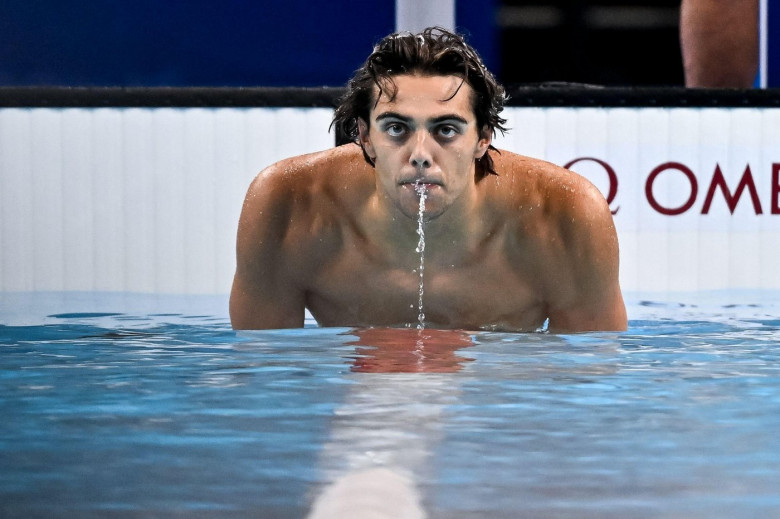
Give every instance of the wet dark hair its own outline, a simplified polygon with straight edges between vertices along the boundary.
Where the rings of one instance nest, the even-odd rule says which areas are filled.
[[[483,132],[486,127],[494,136],[497,130],[505,132],[505,119],[500,117],[506,98],[505,90],[485,66],[475,49],[465,42],[463,37],[439,27],[431,27],[417,34],[406,32],[394,33],[382,39],[374,48],[372,53],[349,81],[346,94],[342,97],[334,115],[331,127],[335,127],[338,144],[358,141],[358,119],[362,119],[368,123],[370,111],[383,92],[392,99],[397,94],[393,76],[404,74],[415,74],[437,76],[451,75],[463,78],[474,92],[472,102],[479,133]],[[477,178],[496,173],[489,152],[477,161]],[[366,161],[374,164],[363,150]],[[380,94],[375,97],[375,86]],[[491,145],[490,150],[497,150]]]

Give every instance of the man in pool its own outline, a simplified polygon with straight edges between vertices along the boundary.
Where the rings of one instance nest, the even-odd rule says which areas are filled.
[[[425,246],[423,307],[426,327],[470,330],[535,331],[546,324],[551,332],[626,330],[626,312],[618,280],[618,244],[612,215],[601,193],[583,177],[547,162],[494,149],[491,143],[496,130],[505,131],[500,115],[506,95],[477,54],[460,36],[435,27],[419,34],[399,33],[384,38],[351,80],[332,124],[353,141],[326,151],[287,159],[265,169],[250,185],[241,214],[237,240],[237,265],[230,301],[230,318],[235,329],[291,328],[303,326],[306,307],[321,326],[395,327],[417,325],[420,283],[417,223],[421,196],[425,196],[423,213]]]

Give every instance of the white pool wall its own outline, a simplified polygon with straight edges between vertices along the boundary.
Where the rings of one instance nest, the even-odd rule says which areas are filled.
[[[0,108],[0,291],[107,291],[176,294],[223,294],[229,291],[235,265],[235,232],[245,191],[257,171],[284,157],[329,148],[335,139],[328,131],[332,111],[325,108]],[[780,289],[780,210],[778,204],[780,165],[780,108],[508,108],[505,112],[512,132],[497,139],[496,146],[564,165],[579,160],[570,168],[590,178],[607,196],[610,190],[607,164],[618,184],[612,206],[621,246],[621,283],[625,291],[644,293],[732,289]],[[751,178],[738,199],[732,199],[733,215],[717,182],[706,214],[702,214],[716,170],[720,171],[732,197],[749,166]],[[693,181],[681,170],[667,167],[656,174],[648,200],[647,182],[652,171],[667,163],[679,164],[693,175]],[[688,203],[688,209],[674,216],[657,210],[677,211]],[[694,197],[692,182],[699,188]]]
[[[0,113],[0,291],[88,290],[175,293],[223,293],[229,290],[235,264],[234,255],[237,223],[246,189],[258,170],[286,156],[332,147],[333,139],[327,131],[331,116],[330,109],[118,109],[2,109]]]

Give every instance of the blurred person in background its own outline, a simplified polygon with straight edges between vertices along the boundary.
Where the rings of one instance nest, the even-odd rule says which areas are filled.
[[[680,11],[680,39],[686,86],[694,88],[751,88],[754,84],[758,69],[759,55],[759,11],[758,0],[682,0]]]

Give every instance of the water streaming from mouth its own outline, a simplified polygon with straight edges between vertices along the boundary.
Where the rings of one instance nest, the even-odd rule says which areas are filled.
[[[419,236],[418,244],[415,250],[420,254],[420,262],[418,271],[419,277],[418,308],[418,320],[417,329],[420,330],[424,329],[424,323],[425,317],[423,305],[424,283],[424,269],[425,247],[424,221],[423,216],[425,209],[425,202],[427,197],[426,188],[424,184],[419,183],[415,185],[415,190],[419,196],[418,223],[417,232]]]

